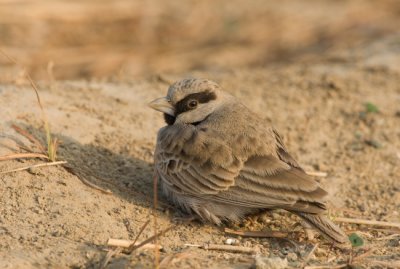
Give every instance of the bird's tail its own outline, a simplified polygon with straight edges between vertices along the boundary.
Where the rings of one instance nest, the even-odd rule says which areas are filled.
[[[330,241],[341,245],[345,245],[350,243],[350,242],[347,235],[336,225],[329,219],[326,216],[317,214],[305,213],[296,212],[296,213],[315,229],[316,229],[325,237]]]

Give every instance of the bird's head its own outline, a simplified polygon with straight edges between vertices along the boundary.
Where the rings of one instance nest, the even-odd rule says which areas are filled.
[[[171,85],[168,90],[167,96],[156,99],[148,104],[150,107],[156,110],[164,113],[164,117],[167,124],[170,125],[177,123],[195,124],[204,120],[219,107],[224,100],[226,94],[221,91],[219,85],[209,80],[203,79],[194,79],[184,79]]]

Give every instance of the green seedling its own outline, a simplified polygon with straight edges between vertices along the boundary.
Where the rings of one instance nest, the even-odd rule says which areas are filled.
[[[374,104],[370,102],[366,102],[368,103],[365,103],[365,108],[367,113],[378,113],[379,111],[378,107]]]
[[[349,239],[352,245],[352,247],[360,247],[364,245],[364,241],[360,236],[355,233],[352,233],[349,237]]]

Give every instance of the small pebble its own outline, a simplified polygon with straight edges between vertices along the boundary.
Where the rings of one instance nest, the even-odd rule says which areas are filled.
[[[238,245],[239,243],[239,241],[237,239],[233,238],[229,238],[227,239],[226,239],[224,243],[227,245]]]
[[[35,175],[43,175],[45,174],[41,173],[39,168],[33,167],[31,167],[27,170],[30,174]]]

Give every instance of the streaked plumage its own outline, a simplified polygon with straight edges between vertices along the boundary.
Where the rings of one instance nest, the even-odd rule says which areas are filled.
[[[152,108],[163,112],[167,125],[159,130],[155,154],[155,168],[165,193],[173,202],[188,212],[197,214],[202,219],[218,224],[224,221],[238,221],[248,214],[254,213],[267,209],[281,208],[297,214],[331,240],[338,243],[347,243],[347,236],[323,214],[326,210],[325,199],[327,194],[312,177],[308,176],[288,152],[278,132],[271,127],[234,97],[221,90],[217,84],[211,81],[202,79],[185,79],[174,84],[169,88],[167,97],[158,99],[149,104]]]

